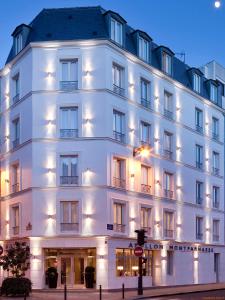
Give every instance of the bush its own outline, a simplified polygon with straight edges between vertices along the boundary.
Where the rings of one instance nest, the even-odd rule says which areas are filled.
[[[2,283],[1,291],[1,295],[11,296],[24,295],[29,296],[30,291],[31,293],[31,288],[32,284],[29,278],[19,278],[13,277],[9,277],[5,279],[4,279]]]

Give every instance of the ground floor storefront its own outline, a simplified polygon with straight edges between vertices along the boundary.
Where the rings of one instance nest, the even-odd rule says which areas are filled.
[[[131,239],[115,237],[66,237],[52,238],[32,237],[28,241],[32,255],[30,265],[30,269],[27,275],[31,278],[34,289],[41,289],[48,288],[49,284],[46,275],[49,268],[54,268],[57,272],[57,277],[56,288],[59,289],[66,283],[70,289],[85,288],[87,284],[85,274],[87,267],[91,267],[94,271],[93,277],[94,287],[101,285],[103,289],[120,289],[124,283],[125,288],[136,288],[138,280],[138,259],[134,254],[135,240]],[[144,248],[144,256],[147,260],[143,265],[143,287],[160,286],[202,284],[208,283],[225,282],[225,246],[184,243],[180,243],[173,241],[156,241],[152,240],[147,243]],[[1,281],[7,274],[0,270]],[[2,245],[5,248],[10,241]]]

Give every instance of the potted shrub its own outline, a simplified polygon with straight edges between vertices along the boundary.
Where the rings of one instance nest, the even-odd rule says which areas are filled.
[[[3,280],[1,290],[1,295],[10,295],[15,296],[24,295],[28,296],[31,291],[31,286],[32,284],[29,278],[25,278],[25,272],[29,269],[30,265],[29,258],[30,260],[30,251],[29,246],[27,246],[25,242],[19,243],[21,242],[15,242],[15,244],[10,246],[9,248],[5,250],[5,254],[0,256],[0,266],[2,266],[4,270],[8,271],[13,276],[7,278]]]
[[[49,267],[46,272],[46,280],[48,284],[49,288],[56,288],[57,286],[58,276],[57,269],[54,267]]]
[[[94,276],[95,268],[91,266],[87,266],[85,269],[85,284],[86,288],[93,288],[94,286]]]

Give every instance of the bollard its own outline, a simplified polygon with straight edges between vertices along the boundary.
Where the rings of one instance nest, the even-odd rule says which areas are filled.
[[[124,282],[122,285],[122,299],[125,299],[125,295]]]
[[[67,287],[65,283],[64,288],[64,300],[67,300]]]
[[[99,285],[99,300],[102,300],[102,287],[103,286]]]
[[[26,300],[26,292],[24,295],[24,300]]]

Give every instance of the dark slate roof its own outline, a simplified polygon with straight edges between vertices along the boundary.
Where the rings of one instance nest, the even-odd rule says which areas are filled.
[[[19,27],[25,26],[29,28],[24,47],[28,45],[31,42],[56,41],[81,40],[94,39],[110,39],[110,36],[106,16],[109,14],[115,15],[119,17],[124,21],[125,35],[124,49],[137,56],[137,50],[135,38],[135,34],[134,33],[139,31],[129,26],[123,18],[117,13],[111,11],[107,11],[100,6],[96,6],[94,7],[59,8],[57,9],[43,9],[34,19],[29,25],[22,24],[16,27],[13,33],[14,34]],[[176,57],[173,57],[173,78],[192,90],[192,85],[191,78],[188,71],[196,69],[187,65]],[[168,47],[156,45],[155,43],[150,40],[151,50],[151,62],[149,64],[160,70],[161,68],[159,58],[156,51],[161,47],[167,49],[173,54],[173,53]],[[207,87],[208,80],[203,77],[203,86],[201,95],[209,100],[209,90]],[[8,63],[15,57],[14,52],[12,47],[6,62]],[[142,34],[148,34],[142,31],[141,30]],[[221,100],[219,104],[221,107]]]

